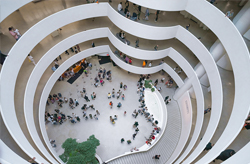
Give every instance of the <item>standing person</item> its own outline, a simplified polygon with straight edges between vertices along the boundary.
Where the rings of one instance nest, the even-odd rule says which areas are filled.
[[[97,93],[93,92],[93,97],[95,101],[96,95],[96,94]]]
[[[21,37],[21,35],[18,29],[16,29],[13,27],[12,27],[14,32],[16,33],[18,37]]]
[[[13,27],[9,27],[9,32],[16,40],[16,41],[22,36],[18,36],[18,35],[15,31],[14,33],[14,28]]]
[[[84,98],[88,103],[90,101],[87,95],[85,95]]]
[[[124,111],[124,115],[125,117],[127,112],[125,111]]]
[[[125,96],[124,94],[120,97],[122,97],[122,100],[124,100]]]
[[[117,92],[117,98],[118,100],[120,96],[120,92]]]
[[[95,47],[95,44],[93,40],[91,46],[94,47]]]
[[[138,15],[137,13],[138,19],[139,20],[140,20],[141,8],[140,4],[137,9],[138,11]]]
[[[122,105],[121,102],[119,102],[117,106],[119,109]]]
[[[154,48],[155,51],[157,51],[159,46],[157,44]]]
[[[118,11],[123,11],[122,3],[121,1],[118,5]]]
[[[144,68],[146,65],[146,63],[144,59],[143,62],[142,67]]]
[[[36,64],[33,58],[29,53],[28,56],[28,58],[35,66]]]
[[[108,99],[112,98],[111,97],[111,94],[109,92],[108,94]]]
[[[160,10],[157,10],[155,14],[156,14],[155,22],[159,21],[158,20],[158,17]]]
[[[133,136],[133,140],[134,140],[137,134],[138,133],[134,133]]]
[[[139,47],[139,38],[137,38],[135,42],[136,46],[134,47],[137,48]]]
[[[228,17],[230,20],[232,18],[234,14],[233,9],[231,10],[226,12],[225,17]]]
[[[111,100],[109,104],[111,109],[112,109],[113,105],[112,101]]]
[[[166,101],[166,105],[171,102],[171,99],[170,99]]]
[[[97,109],[96,111],[97,115],[100,115],[99,111]]]
[[[67,51],[66,49],[65,54],[69,55],[68,49]]]
[[[209,113],[211,110],[211,108],[208,108],[204,110],[204,114]]]
[[[126,88],[127,90],[127,85],[125,85],[123,87],[125,92]]]
[[[214,143],[213,145],[210,141],[206,146],[204,150],[205,152],[205,150],[209,150],[213,147]]]
[[[79,104],[78,100],[76,98],[75,100],[75,105],[78,106]]]
[[[190,25],[189,23],[186,27],[187,30],[189,30]]]
[[[165,101],[170,97],[168,96],[166,96],[164,100]]]
[[[154,86],[157,86],[158,82],[158,79],[156,79],[154,83]]]
[[[78,52],[77,47],[75,45],[74,50],[75,54],[79,53]]]
[[[149,20],[148,16],[149,18],[149,9],[147,8],[145,12],[145,16],[144,20],[148,20],[147,21]]]
[[[150,61],[148,65],[148,67],[151,67],[152,65],[152,61]]]
[[[79,45],[78,44],[76,45],[78,52],[81,52]]]
[[[151,158],[153,159],[159,159],[160,157],[160,155],[156,155]]]
[[[120,88],[122,88],[123,87],[123,83],[121,82],[120,84]]]
[[[132,64],[132,60],[133,59],[129,58],[129,64]]]

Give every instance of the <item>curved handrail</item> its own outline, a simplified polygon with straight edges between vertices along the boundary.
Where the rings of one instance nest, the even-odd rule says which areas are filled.
[[[116,15],[124,22],[133,23],[133,22],[123,17],[119,14],[111,7],[106,3],[100,4],[91,4],[80,6],[75,7],[59,12],[48,17],[38,23],[26,32],[15,45],[14,45],[9,54],[9,56],[5,62],[5,64],[2,69],[3,69],[2,73],[6,80],[12,81],[6,86],[6,83],[4,86],[4,82],[0,82],[2,83],[1,87],[7,89],[8,87],[8,92],[14,94],[14,88],[17,75],[22,63],[26,56],[37,43],[43,39],[43,36],[52,32],[59,27],[63,26],[67,24],[78,20],[96,16],[103,16],[107,15],[108,6],[113,10],[108,10],[114,12],[113,16]],[[12,101],[10,106],[8,102],[8,109],[9,107],[8,113],[5,113],[6,116],[11,115],[13,119],[16,119],[14,112],[13,114],[14,104],[14,100],[10,99],[7,100],[7,96],[6,95],[1,99],[5,100],[3,105],[7,110],[7,106],[6,102]],[[47,28],[47,20],[51,20],[55,20],[55,18],[58,22],[49,28]],[[60,13],[65,13],[63,14],[71,15],[70,20],[65,19],[60,17]],[[201,44],[193,35],[186,31],[187,35],[192,38],[200,45]],[[6,64],[10,61],[16,63],[14,68],[8,64]],[[13,71],[12,78],[8,77],[10,71],[3,71],[5,70],[9,70]],[[82,14],[78,14],[82,12],[82,11],[90,13],[88,16]],[[141,25],[135,22],[134,22],[136,26],[140,26],[143,28],[147,26]],[[202,51],[208,54],[209,53],[204,46]],[[210,59],[206,61],[205,65],[209,60],[213,63],[208,66],[215,65],[210,57]],[[93,13],[92,11],[91,13],[93,5],[97,12]],[[219,78],[219,74],[215,74],[213,73],[216,79]],[[31,32],[34,38],[32,39],[28,36]],[[38,36],[33,35],[35,31],[39,32]],[[19,56],[14,56],[10,54],[16,54],[18,52]],[[14,128],[10,128],[7,124],[7,128],[11,131],[10,129],[16,129]],[[22,44],[30,44],[27,47]],[[41,34],[40,28],[44,29]],[[166,31],[167,28],[162,28],[162,30]],[[21,55],[19,49],[22,49],[22,53]],[[155,29],[150,30],[155,32]],[[23,46],[27,48],[23,49]],[[218,95],[223,95],[219,93]],[[10,119],[8,121],[12,122]],[[14,124],[10,126],[15,126]],[[88,6],[92,5],[92,7]],[[11,67],[11,69],[7,68]],[[218,70],[215,71],[218,72]],[[23,133],[20,134],[23,135]],[[28,151],[28,149],[25,150]],[[73,20],[72,18],[73,15]],[[12,94],[7,94],[10,95]]]
[[[41,58],[32,72],[27,83],[24,99],[24,110],[26,122],[28,126],[33,126],[33,130],[36,128],[34,123],[33,112],[33,104],[35,92],[38,84],[42,76],[42,72],[44,72],[50,64],[49,60],[53,61],[58,55],[64,52],[66,46],[70,47],[85,41],[99,38],[107,37],[111,40],[115,47],[120,50],[122,49],[125,54],[131,54],[131,56],[137,58],[140,52],[142,55],[147,54],[148,51],[144,50],[140,50],[132,47],[126,49],[127,45],[119,41],[112,33],[108,28],[100,28],[96,29],[93,29],[81,32],[67,38],[59,43],[53,47]],[[198,78],[195,73],[190,64],[185,60],[183,56],[178,53],[177,51],[171,48],[165,50],[159,51],[150,51],[152,56],[159,56],[163,57],[168,56],[174,60],[182,69],[184,69],[186,73],[189,78],[195,77],[195,81],[193,85],[196,89],[195,92],[200,99],[204,99],[201,87]],[[37,137],[32,138],[37,141],[38,135],[32,130],[29,130],[32,136],[37,135]],[[201,108],[199,109],[204,109],[203,100],[196,105]],[[149,58],[144,58],[145,60],[149,60]],[[180,81],[176,83],[181,84]],[[133,49],[131,50],[128,49]]]
[[[1,8],[0,12],[0,23],[12,13],[30,2],[32,2],[32,0],[21,0],[13,2],[13,0],[2,0],[0,5]],[[167,6],[170,12],[171,11],[180,11],[184,9],[186,4],[186,3],[183,2],[183,0],[176,0],[171,2],[169,1],[165,1],[164,6]],[[3,7],[1,7],[1,6],[5,6]]]
[[[45,111],[47,98],[54,84],[60,75],[68,68],[73,64],[82,59],[95,54],[105,53],[105,52],[109,54],[112,60],[123,69],[136,74],[148,74],[148,72],[153,73],[157,72],[163,69],[164,66],[164,71],[165,71],[175,80],[176,78],[180,78],[176,72],[171,68],[164,63],[164,64],[149,68],[143,68],[134,66],[126,63],[119,59],[111,50],[108,45],[103,45],[105,46],[99,46],[82,51],[72,57],[62,64],[60,66],[52,75],[47,82],[42,92],[42,93],[39,105],[39,123],[43,138],[44,138],[45,142],[52,153],[54,153],[50,145],[49,139],[48,139],[44,122],[43,123],[44,118],[44,114],[43,114]],[[181,80],[182,84],[180,82],[179,85],[181,85],[184,83]]]
[[[29,162],[28,162],[21,157],[10,149],[0,138],[0,146],[1,150],[0,157],[0,162],[4,163],[3,164],[5,163],[1,161],[3,160],[9,163],[10,164],[18,163],[23,164],[29,164]]]

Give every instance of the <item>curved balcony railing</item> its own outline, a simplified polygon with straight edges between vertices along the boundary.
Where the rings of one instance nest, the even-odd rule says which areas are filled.
[[[87,18],[86,14],[85,16],[77,14],[76,16],[76,10],[80,10],[78,11],[81,12],[83,7],[85,7],[89,10],[91,10],[89,6],[91,5],[83,5],[85,6],[80,6],[73,8],[68,9],[64,11],[59,12],[51,16],[40,22],[25,33],[22,37],[14,46],[10,52],[9,56],[3,68],[3,70],[8,68],[11,65],[7,66],[8,61],[12,60],[12,62],[22,63],[24,59],[24,54],[28,54],[35,45],[40,41],[41,41],[42,37],[56,29],[62,26],[71,22],[78,21],[76,20]],[[91,4],[98,12],[95,13],[95,16],[105,16],[108,7],[111,7],[107,4]],[[10,54],[14,54],[18,49],[22,48],[23,51],[23,46],[21,43],[28,43],[32,40],[33,41],[28,48],[24,50],[22,55],[15,57]],[[47,30],[43,30],[43,36],[40,32],[38,36],[34,37],[34,39],[30,39],[29,34],[29,33],[33,33],[34,31],[40,29],[38,28],[42,28]],[[58,20],[58,24],[50,28],[45,28],[48,22],[48,20],[54,19],[54,18]],[[71,18],[70,20],[63,19],[63,20],[59,18],[60,13],[63,13],[67,15],[73,14],[74,15],[74,19]],[[8,85],[11,86],[15,86],[15,82],[18,72],[13,70],[14,74],[14,78],[10,79],[13,81]],[[191,36],[192,39],[195,38],[194,41],[198,42],[198,46],[202,44],[193,36],[188,32],[186,30],[186,36]],[[211,70],[211,64],[215,65],[210,55],[210,59],[208,56],[206,63],[204,63],[206,66],[207,61],[210,61],[209,66]],[[214,75],[214,71],[213,74],[210,73],[220,83],[219,76],[219,74],[215,74]],[[133,22],[119,15],[118,19],[119,18],[123,20],[120,21],[128,21],[131,23]],[[17,64],[15,68],[15,70],[21,69],[20,68],[21,64]],[[205,48],[201,50],[209,54],[209,53]],[[217,90],[218,94],[216,95],[223,95],[221,94],[220,94],[220,90]],[[2,75],[7,76],[4,70]],[[116,14],[112,14],[114,15],[118,15],[118,13],[112,9]],[[13,88],[9,90],[9,92],[13,92]],[[142,28],[147,27],[144,25],[142,25]],[[93,15],[89,15],[89,17],[93,17]],[[14,105],[10,108],[14,109]],[[134,25],[138,26],[138,23]],[[153,32],[156,29],[152,29]],[[2,106],[6,106],[6,104],[4,105]],[[166,29],[163,30],[166,31]],[[204,58],[203,61],[205,60]],[[217,72],[218,73],[218,69]]]
[[[45,71],[50,64],[49,60],[53,61],[58,55],[64,52],[66,46],[70,47],[81,42],[89,40],[97,39],[98,36],[102,38],[103,37],[108,37],[112,42],[118,50],[124,50],[123,53],[127,54],[131,53],[131,56],[136,57],[140,54],[147,54],[148,51],[144,50],[141,50],[131,47],[132,51],[127,48],[126,50],[127,45],[119,41],[111,32],[108,28],[97,28],[99,29],[94,29],[78,33],[70,37],[59,43],[46,53],[38,63],[35,68],[32,72],[28,81],[26,88],[24,102],[24,107],[26,122],[28,126],[34,126],[28,129],[35,129],[33,114],[33,104],[36,88],[44,71]],[[190,65],[178,52],[171,48],[160,51],[151,51],[151,56],[159,56],[163,57],[163,55],[167,56],[167,54],[171,58],[183,69],[185,68],[188,77],[191,78],[191,77],[196,79],[193,85],[195,89],[195,93],[197,94],[197,99],[203,101],[197,101],[198,108],[202,109],[204,108],[203,95],[198,79],[194,71]],[[37,135],[37,137],[33,137],[34,141],[38,139],[38,134],[35,134],[33,130],[29,131],[33,135]],[[144,59],[149,60],[150,56],[148,54]],[[203,113],[200,117],[203,118]],[[184,137],[189,136],[185,134]],[[176,82],[179,84],[181,82]],[[199,135],[199,133],[196,134]]]

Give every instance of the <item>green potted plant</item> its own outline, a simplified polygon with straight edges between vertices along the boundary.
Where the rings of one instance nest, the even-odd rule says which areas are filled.
[[[155,88],[151,88],[151,91],[154,92],[155,90]]]
[[[59,156],[62,161],[68,164],[97,164],[99,163],[95,157],[97,145],[98,147],[100,144],[99,140],[94,137],[96,136],[92,135],[85,141],[80,143],[76,142],[76,139],[68,138],[62,145],[63,150],[64,148],[64,152],[63,154]]]
[[[144,83],[145,88],[152,88],[151,84],[149,84],[153,81],[151,80],[145,80],[145,85]]]

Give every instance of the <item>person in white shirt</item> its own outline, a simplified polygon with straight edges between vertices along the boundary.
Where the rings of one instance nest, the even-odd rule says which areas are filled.
[[[122,11],[123,10],[122,3],[121,1],[118,5],[118,11]]]
[[[31,62],[35,65],[36,65],[36,64],[33,58],[29,53],[28,56],[28,57]]]
[[[150,62],[148,66],[149,67],[151,67],[152,66],[152,62]]]

